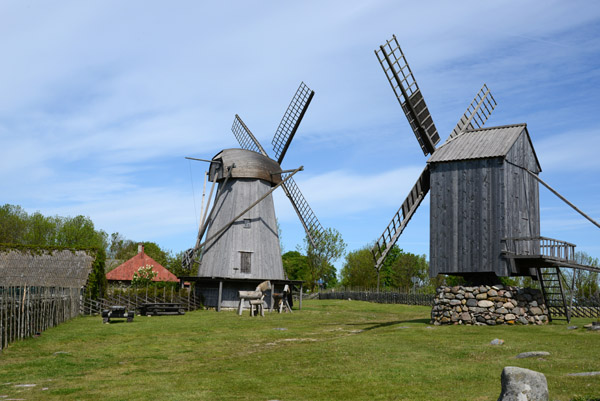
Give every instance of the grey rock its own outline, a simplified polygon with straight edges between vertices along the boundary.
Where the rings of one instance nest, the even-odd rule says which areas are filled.
[[[450,301],[450,305],[454,306],[459,305],[461,305],[461,300],[455,299],[451,299]]]
[[[509,302],[507,302],[502,305],[502,306],[507,309],[513,309],[515,307],[513,303]]]
[[[507,314],[508,312],[507,308],[501,307],[497,309],[496,308],[496,312],[502,314]]]
[[[521,324],[525,325],[529,324],[529,323],[528,319],[523,316],[521,316],[518,320]]]
[[[541,373],[527,369],[516,367],[512,367],[508,366],[503,369],[501,377],[502,390],[498,401],[549,401],[548,387],[546,377]]]
[[[542,310],[538,307],[531,307],[530,309],[530,313],[536,315],[541,315],[543,314]]]
[[[463,312],[460,316],[460,320],[462,320],[464,322],[471,322],[472,319],[470,314],[467,312]]]
[[[538,302],[534,300],[530,302],[530,307],[536,307],[538,306]]]
[[[504,317],[505,320],[515,320],[516,318],[517,317],[513,314],[506,314]]]
[[[488,296],[490,297],[494,297],[498,295],[497,291],[493,289],[490,289],[487,293]]]
[[[479,293],[481,294],[477,294],[476,297],[477,300],[482,300],[487,299],[487,293]]]
[[[518,354],[515,358],[520,359],[534,357],[538,357],[549,356],[550,354],[549,352],[543,351],[532,351],[530,352],[526,352]]]
[[[472,292],[466,292],[464,295],[465,298],[467,299],[471,299],[475,297]]]
[[[466,303],[467,306],[470,307],[476,307],[478,304],[477,300],[473,299],[468,299]]]
[[[488,308],[494,306],[494,303],[490,301],[485,300],[481,300],[478,302],[478,306],[484,308]]]
[[[463,295],[459,293],[455,295],[455,298],[461,300],[465,298],[464,295]]]

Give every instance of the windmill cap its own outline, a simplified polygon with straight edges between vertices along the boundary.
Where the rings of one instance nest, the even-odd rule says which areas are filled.
[[[277,162],[259,153],[249,150],[233,148],[235,149],[227,149],[223,150],[213,157],[208,178],[212,181],[217,175],[217,181],[224,180],[227,176],[227,168],[233,166],[231,169],[231,178],[249,178],[265,180],[276,186],[281,180],[281,168]]]

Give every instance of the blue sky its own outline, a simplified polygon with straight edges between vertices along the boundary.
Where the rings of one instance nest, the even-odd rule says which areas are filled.
[[[86,215],[107,233],[118,232],[132,240],[153,241],[176,252],[191,247],[195,242],[205,164],[184,160],[185,156],[212,158],[220,149],[238,146],[230,128],[237,112],[268,151],[273,134],[301,80],[317,92],[283,164],[284,168],[306,167],[294,177],[323,225],[340,230],[351,251],[375,240],[387,225],[424,166],[425,160],[374,54],[374,49],[396,33],[444,141],[484,81],[499,104],[486,126],[526,122],[543,170],[540,176],[593,218],[600,221],[600,4],[588,1],[460,1],[427,1],[405,4],[395,1],[212,2],[104,1],[5,1],[0,2],[0,161],[1,203],[19,204],[30,212],[67,216]],[[541,187],[542,235],[576,243],[579,250],[600,257],[600,230]],[[426,199],[398,243],[405,251],[429,254],[429,203]],[[274,197],[285,250],[294,250],[305,234],[286,198],[279,190]]]

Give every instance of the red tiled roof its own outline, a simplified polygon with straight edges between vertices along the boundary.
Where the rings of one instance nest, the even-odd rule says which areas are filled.
[[[144,267],[148,265],[152,266],[152,270],[158,274],[153,279],[153,281],[159,281],[178,282],[177,277],[157,262],[152,258],[146,254],[143,251],[139,253],[113,270],[107,273],[106,276],[107,280],[120,281],[131,281],[133,277],[134,272],[137,272],[140,267]]]

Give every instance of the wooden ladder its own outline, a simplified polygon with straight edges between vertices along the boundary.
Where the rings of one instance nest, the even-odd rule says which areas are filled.
[[[553,314],[556,320],[565,320],[570,323],[570,312],[564,294],[561,278],[561,274],[558,267],[544,268],[536,268],[542,292],[548,312],[548,317],[551,322],[553,319]],[[565,318],[556,318],[559,316],[563,316]]]

